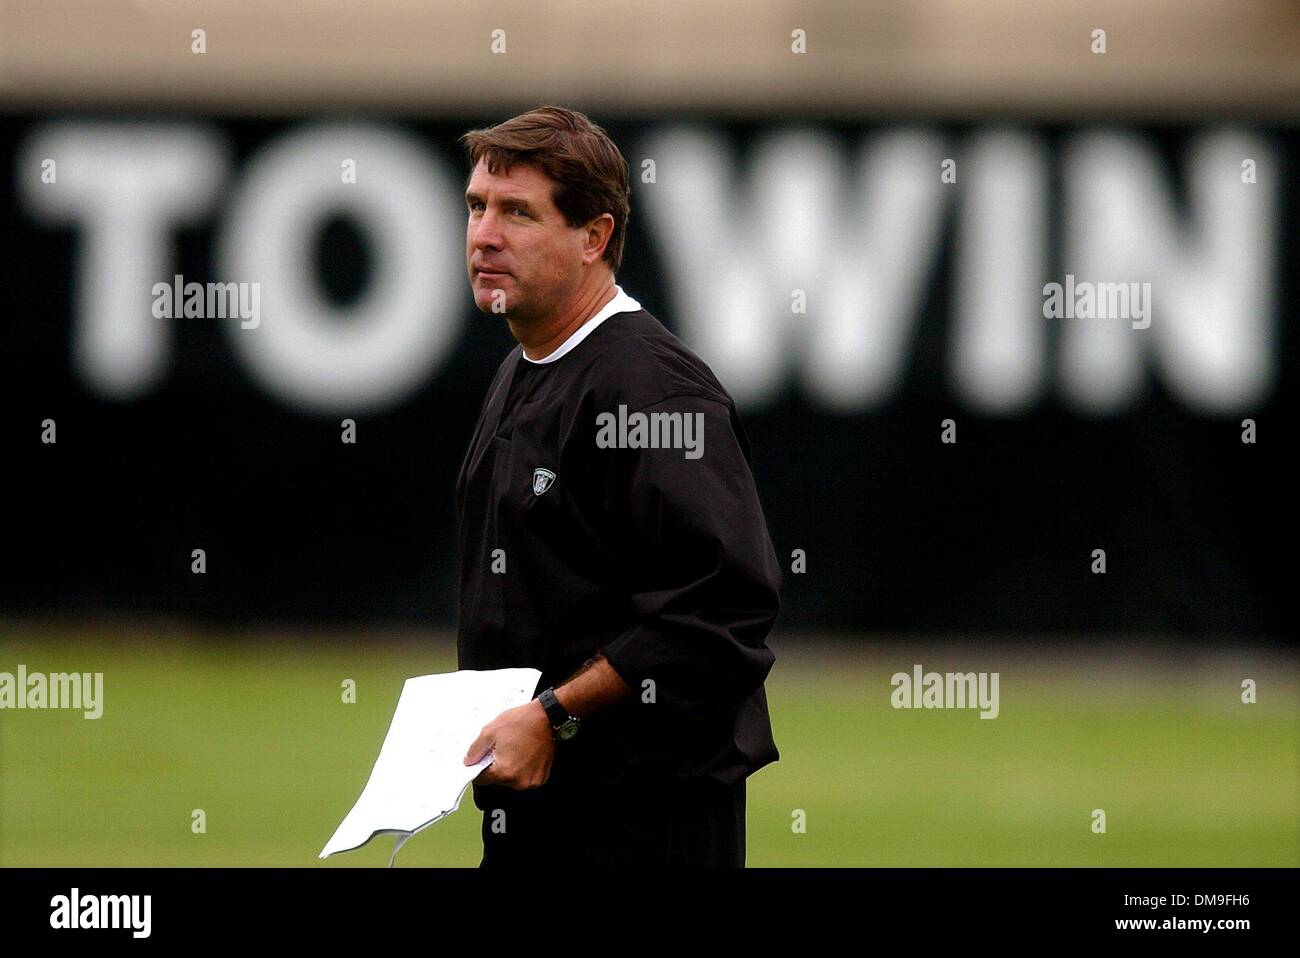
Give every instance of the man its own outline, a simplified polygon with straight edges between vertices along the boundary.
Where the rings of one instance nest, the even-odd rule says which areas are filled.
[[[706,365],[616,284],[629,214],[627,165],[605,132],[580,113],[547,106],[461,137],[469,154],[467,266],[476,306],[484,313],[503,317],[517,342],[495,375],[457,481],[460,569],[459,668],[535,667],[543,672],[533,701],[495,717],[467,750],[466,765],[494,756],[474,782],[474,802],[483,812],[484,866],[744,866],[746,776],[777,759],[763,685],[775,658],[764,642],[779,611],[780,572],[751,475],[748,444],[731,399]]]

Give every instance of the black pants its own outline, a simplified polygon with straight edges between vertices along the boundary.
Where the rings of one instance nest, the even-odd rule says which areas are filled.
[[[553,780],[537,789],[518,791],[499,786],[476,787],[475,804],[483,810],[482,834],[485,852],[479,867],[535,867],[652,868],[667,867],[688,868],[745,867],[745,779],[729,787],[710,781],[670,782],[587,780],[564,782]]]

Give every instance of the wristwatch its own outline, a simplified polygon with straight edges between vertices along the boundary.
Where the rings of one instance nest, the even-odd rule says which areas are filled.
[[[581,725],[580,719],[569,714],[562,704],[558,700],[552,687],[548,687],[537,696],[553,728],[553,736],[556,741],[565,741],[573,738],[579,732]]]

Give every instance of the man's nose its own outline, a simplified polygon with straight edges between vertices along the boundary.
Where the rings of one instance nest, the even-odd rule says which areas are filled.
[[[503,244],[503,238],[500,228],[500,224],[494,212],[488,210],[479,219],[472,231],[472,243],[475,248],[500,248]]]

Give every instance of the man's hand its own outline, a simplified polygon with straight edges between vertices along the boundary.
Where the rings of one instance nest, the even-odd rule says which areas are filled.
[[[537,788],[548,780],[556,748],[551,725],[539,700],[534,699],[528,703],[505,711],[485,726],[470,747],[464,761],[465,765],[474,765],[491,751],[495,760],[477,776],[475,782],[483,785],[502,784],[518,790]]]

